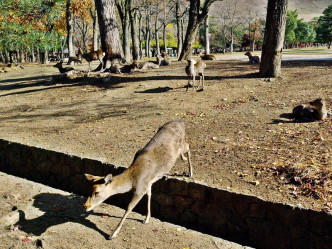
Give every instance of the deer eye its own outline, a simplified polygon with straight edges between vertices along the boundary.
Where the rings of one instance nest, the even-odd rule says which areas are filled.
[[[95,196],[99,195],[99,192],[95,192],[95,194],[94,192]]]

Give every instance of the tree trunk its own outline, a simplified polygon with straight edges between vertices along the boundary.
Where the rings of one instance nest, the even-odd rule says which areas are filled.
[[[158,11],[155,17],[155,31],[156,47],[156,51],[157,55],[158,55],[162,54],[160,52],[159,34],[158,21]]]
[[[167,53],[167,48],[166,35],[167,19],[166,4],[165,0],[163,1],[164,3],[164,11],[163,9],[164,13],[163,28],[163,38],[164,48],[164,52]]]
[[[146,57],[151,57],[151,25],[151,6],[152,5],[148,6],[146,13],[146,45],[145,49],[146,49],[145,53]]]
[[[123,52],[121,44],[115,10],[116,8],[114,0],[95,0],[95,4],[97,11],[98,20],[100,32],[102,49],[105,53],[104,62],[104,68],[108,67],[107,62],[109,61],[114,62],[118,62],[122,60],[123,56]],[[97,71],[101,65],[96,69]]]
[[[37,47],[36,61],[36,62],[40,63],[41,62],[40,51],[39,47]]]
[[[143,26],[142,28],[142,15],[140,12],[139,17],[139,35],[138,33],[139,37],[139,54],[140,60],[143,56],[143,49],[142,30]]]
[[[31,59],[32,61],[30,62],[35,62],[35,58],[34,47],[32,47],[31,50]]]
[[[183,49],[180,55],[179,60],[180,61],[184,60],[182,59],[187,59],[191,54],[197,31],[199,27],[199,26],[203,21],[207,15],[210,7],[211,5],[215,0],[205,0],[204,5],[201,9],[200,6],[200,0],[192,0],[191,2],[190,0],[189,16],[188,25],[189,23],[187,30],[186,35],[183,46]]]
[[[94,51],[98,50],[98,19],[97,10],[95,9],[93,17],[93,49]]]
[[[125,0],[124,3],[124,8],[123,25],[123,42],[124,60],[127,62],[131,61],[130,60],[130,25],[129,6],[129,0]]]
[[[132,52],[133,60],[139,60],[139,39],[137,29],[137,10],[134,10],[133,7],[133,0],[129,0],[129,4],[130,12],[129,10],[131,28],[132,46]]]
[[[288,0],[269,0],[268,3],[266,25],[263,45],[262,50],[262,57],[260,67],[260,77],[275,77],[281,74],[281,70],[282,48],[284,40],[286,23],[287,12]]]
[[[74,57],[75,55],[75,51],[73,43],[73,34],[74,30],[73,15],[72,11],[70,10],[71,0],[67,0],[66,7],[66,14],[67,32],[67,41],[69,57]],[[74,62],[70,63],[73,64]]]
[[[234,34],[233,27],[231,27],[231,34],[230,49],[230,53],[233,53],[234,49]]]
[[[178,52],[177,50],[178,57],[181,54],[182,48],[183,39],[182,38],[183,33],[181,23],[180,9],[181,7],[180,2],[181,1],[177,0],[176,5],[176,15],[177,33],[177,46]]]
[[[209,55],[210,53],[210,41],[209,26],[209,15],[207,15],[205,19],[205,24],[204,22],[205,30],[205,54]]]

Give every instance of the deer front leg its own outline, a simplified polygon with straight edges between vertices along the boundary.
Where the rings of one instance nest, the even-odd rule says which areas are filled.
[[[188,81],[187,88],[187,92],[189,90],[190,82],[191,77],[188,75]]]
[[[204,90],[204,74],[202,74],[202,90]]]
[[[111,240],[115,238],[120,230],[125,220],[132,210],[134,208],[144,195],[145,194],[134,194],[134,195],[130,203],[129,204],[125,213],[119,224],[114,232],[109,238]]]
[[[195,90],[195,77],[196,79],[195,75],[191,76],[193,77],[193,90]]]
[[[184,161],[188,161],[189,169],[189,177],[192,177],[193,175],[193,171],[191,161],[191,155],[189,145],[188,143],[185,143],[183,152],[181,154],[181,159]],[[187,155],[187,157],[184,156],[185,152]]]

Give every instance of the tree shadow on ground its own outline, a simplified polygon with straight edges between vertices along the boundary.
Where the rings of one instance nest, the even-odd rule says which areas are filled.
[[[20,215],[20,219],[16,225],[19,225],[21,230],[29,234],[33,234],[39,236],[45,232],[50,227],[65,223],[70,222],[78,223],[95,230],[107,239],[108,239],[109,235],[103,231],[98,228],[95,224],[85,218],[89,213],[86,213],[83,208],[83,204],[85,200],[85,198],[76,195],[64,196],[59,194],[49,193],[42,193],[35,196],[34,199],[33,206],[37,208],[45,214],[33,219],[26,219],[25,214],[22,210],[19,210]],[[99,213],[92,213],[95,215],[101,216],[106,215]]]

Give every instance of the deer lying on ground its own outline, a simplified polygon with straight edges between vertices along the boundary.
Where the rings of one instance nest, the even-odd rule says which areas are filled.
[[[102,50],[96,50],[98,51],[93,51],[82,55],[83,58],[87,61],[88,61],[89,65],[89,73],[91,70],[91,61],[95,60],[99,60],[102,66],[101,67],[101,71],[103,68],[103,58],[105,54],[104,54]]]
[[[196,75],[199,75],[200,79],[200,81],[198,87],[201,85],[201,79],[202,81],[202,90],[204,90],[204,70],[206,66],[206,65],[204,62],[200,61],[197,62],[193,59],[188,59],[188,64],[185,69],[185,71],[188,76],[188,80],[187,91],[188,91],[191,78],[193,81],[193,89],[195,89],[195,81]]]
[[[147,214],[144,223],[148,223],[151,216],[150,208],[151,196],[151,188],[152,184],[160,179],[171,170],[179,156],[184,160],[188,160],[189,168],[189,177],[193,175],[190,157],[189,145],[185,140],[185,125],[183,121],[171,121],[162,126],[155,135],[145,147],[137,152],[132,163],[122,174],[113,177],[111,174],[104,177],[100,177],[86,174],[86,178],[92,183],[92,191],[85,204],[86,211],[90,211],[109,197],[119,193],[124,193],[134,189],[133,199],[130,202],[124,215],[113,234],[109,237],[112,239],[116,237],[128,215],[146,193],[147,195]],[[187,159],[184,154],[187,154]]]
[[[143,63],[140,67],[140,69],[158,69],[160,65],[162,60],[160,55],[157,55],[157,60],[156,62],[148,61]]]
[[[200,56],[202,60],[216,60],[216,57],[215,56],[210,54],[204,54],[203,56],[201,51],[199,54],[199,56]]]
[[[61,74],[64,73],[74,70],[74,68],[72,67],[65,67],[64,69],[63,65],[62,67],[63,61],[62,59],[61,61],[53,66],[54,67],[58,68]]]
[[[302,104],[295,107],[292,112],[293,116],[294,119],[300,121],[309,121],[324,120],[327,116],[328,112],[326,108],[326,102],[320,98],[317,99],[308,103]]]
[[[162,57],[161,62],[161,64],[159,65],[166,66],[170,66],[171,64],[171,60],[167,58],[167,54],[166,52],[162,52],[161,57]]]
[[[259,64],[260,63],[260,59],[259,56],[253,56],[251,52],[249,51],[245,53],[246,57],[247,55],[249,59],[249,63],[251,64],[255,63]]]
[[[75,57],[69,57],[69,59],[67,65],[70,65],[72,61],[73,63],[74,61],[74,65],[77,64],[82,64],[82,62],[79,58]]]

